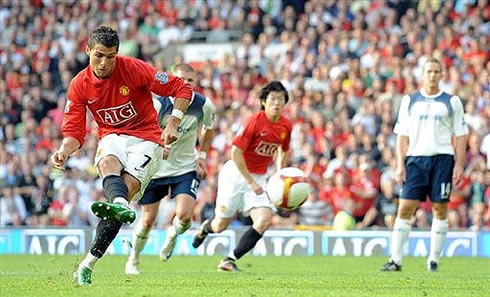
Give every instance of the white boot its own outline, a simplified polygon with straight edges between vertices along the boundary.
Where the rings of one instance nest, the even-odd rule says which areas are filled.
[[[173,226],[170,226],[167,230],[167,235],[164,243],[160,251],[160,259],[163,261],[167,261],[171,256],[175,247],[177,239],[177,235]]]
[[[128,275],[138,275],[140,274],[139,267],[139,261],[134,258],[130,257],[127,262],[125,266],[125,273]]]

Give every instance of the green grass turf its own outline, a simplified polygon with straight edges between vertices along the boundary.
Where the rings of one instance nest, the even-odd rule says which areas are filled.
[[[140,276],[127,276],[123,273],[126,257],[109,255],[98,263],[92,276],[93,284],[89,287],[77,287],[72,281],[72,274],[82,256],[16,255],[0,255],[0,297],[15,296],[131,296],[258,296],[391,296],[490,296],[490,259],[474,258],[442,258],[440,266],[440,271],[436,273],[425,272],[425,258],[404,258],[403,272],[377,272],[387,258],[379,257],[365,257],[361,258],[349,257],[265,257],[245,256],[237,264],[245,272],[239,273],[218,272],[216,266],[220,257],[196,256],[174,256],[170,261],[163,263],[155,256],[142,256],[141,272]]]

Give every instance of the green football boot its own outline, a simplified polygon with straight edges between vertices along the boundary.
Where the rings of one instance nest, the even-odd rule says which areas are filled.
[[[88,267],[82,266],[84,267],[79,267],[74,273],[74,280],[78,285],[83,286],[89,285],[92,284],[91,278],[92,270],[91,271]]]
[[[98,217],[104,220],[110,219],[116,221],[123,223],[130,224],[134,222],[136,218],[136,213],[128,206],[121,203],[96,202],[95,202],[91,207],[92,212]]]

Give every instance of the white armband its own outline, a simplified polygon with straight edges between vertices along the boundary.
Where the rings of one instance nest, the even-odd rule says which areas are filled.
[[[173,109],[171,113],[172,116],[177,118],[181,120],[184,114],[185,113],[178,109]]]
[[[204,151],[199,151],[198,155],[198,159],[201,159],[206,160],[207,157],[207,153]]]

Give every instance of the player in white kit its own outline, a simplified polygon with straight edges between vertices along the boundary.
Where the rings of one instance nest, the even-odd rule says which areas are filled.
[[[166,160],[162,161],[159,169],[148,186],[142,199],[137,202],[142,206],[142,216],[134,229],[133,238],[133,247],[125,267],[126,274],[139,274],[140,254],[148,239],[150,231],[155,221],[161,200],[171,192],[171,199],[176,198],[176,214],[173,220],[173,224],[167,230],[165,241],[160,251],[160,258],[165,261],[169,259],[174,249],[178,235],[182,234],[190,227],[198,188],[200,180],[206,178],[206,157],[213,135],[215,108],[211,100],[198,93],[194,92],[186,113],[184,115],[178,128],[179,137],[172,145]],[[165,97],[159,97],[153,100],[161,127],[165,127],[173,106],[173,98]],[[197,84],[196,72],[189,64],[177,64],[174,68],[174,75],[183,79],[193,87]],[[201,127],[204,127],[200,144],[200,152],[196,151],[196,143]]]
[[[463,106],[459,97],[448,94],[440,90],[439,83],[442,77],[442,65],[436,58],[429,58],[423,66],[423,84],[422,89],[403,98],[400,107],[397,122],[393,131],[398,135],[396,147],[397,167],[395,175],[396,180],[403,185],[400,195],[397,217],[394,225],[391,244],[391,258],[380,270],[385,271],[401,271],[403,247],[407,241],[411,227],[409,222],[415,211],[420,201],[425,201],[427,196],[431,198],[433,217],[431,231],[431,241],[430,252],[427,262],[427,271],[437,271],[439,259],[448,229],[448,223],[447,216],[450,193],[453,184],[458,184],[462,178],[466,147],[466,137],[468,129],[463,117],[464,113]],[[452,143],[454,137],[454,146]]]

